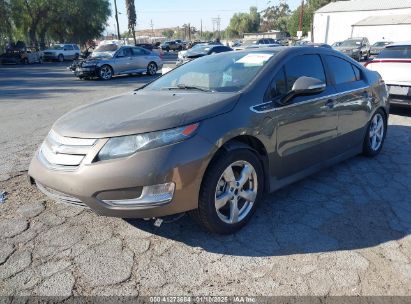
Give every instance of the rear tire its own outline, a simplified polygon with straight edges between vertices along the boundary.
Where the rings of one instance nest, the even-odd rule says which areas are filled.
[[[157,73],[158,68],[155,62],[150,62],[147,67],[147,75],[152,76],[156,75]]]
[[[363,146],[363,155],[370,157],[374,157],[379,154],[382,149],[385,140],[387,129],[387,117],[382,109],[378,109],[371,119],[367,128],[367,131],[364,139]]]
[[[202,226],[210,232],[221,234],[230,234],[235,232],[242,228],[250,219],[254,213],[264,191],[264,175],[261,161],[252,151],[246,148],[241,148],[228,152],[223,149],[215,159],[214,159],[204,175],[199,195],[198,208],[190,213],[197,221]]]

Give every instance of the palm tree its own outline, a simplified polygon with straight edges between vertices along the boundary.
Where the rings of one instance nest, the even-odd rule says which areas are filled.
[[[136,44],[135,28],[136,24],[136,13],[134,0],[126,0],[126,5],[128,20],[128,26],[129,32],[132,31],[133,36],[134,40],[134,44]]]

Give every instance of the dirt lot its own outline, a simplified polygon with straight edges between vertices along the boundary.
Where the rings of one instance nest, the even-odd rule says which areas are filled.
[[[130,90],[148,81],[148,77],[121,77],[109,82],[76,80],[65,69],[66,64],[46,64],[24,68],[0,66],[0,189],[9,192],[6,202],[0,206],[0,295],[55,295],[67,297],[74,295],[341,295],[411,295],[411,111],[397,111],[390,116],[388,135],[382,154],[374,159],[356,157],[265,197],[253,220],[241,232],[231,236],[216,236],[204,232],[187,216],[155,228],[151,222],[100,217],[90,211],[51,202],[27,183],[26,172],[30,159],[55,120],[65,112],[77,106]]]

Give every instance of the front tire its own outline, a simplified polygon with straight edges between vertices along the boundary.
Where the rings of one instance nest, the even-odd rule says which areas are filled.
[[[373,157],[379,154],[383,146],[386,135],[387,125],[387,119],[386,115],[383,110],[379,109],[373,116],[367,128],[367,131],[364,139],[363,148],[363,154],[369,157]]]
[[[59,62],[63,62],[64,60],[64,56],[61,54],[58,55],[58,60]]]
[[[108,65],[103,65],[99,70],[99,78],[103,80],[110,80],[113,76],[113,69]]]
[[[205,173],[200,191],[198,209],[191,213],[199,223],[210,232],[221,234],[230,234],[239,230],[249,221],[256,209],[257,205],[263,194],[264,188],[264,176],[261,162],[257,155],[247,148],[243,148],[228,152],[223,150],[211,164]]]

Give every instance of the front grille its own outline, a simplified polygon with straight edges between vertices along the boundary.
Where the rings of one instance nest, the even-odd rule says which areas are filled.
[[[79,166],[96,142],[96,139],[74,138],[61,136],[52,130],[51,130],[40,148],[39,157],[40,159],[47,167],[58,170],[75,170]]]
[[[47,196],[56,201],[59,202],[76,206],[85,208],[89,207],[86,205],[80,200],[79,199],[66,194],[50,188],[43,185],[37,182],[36,181],[37,188]]]

